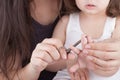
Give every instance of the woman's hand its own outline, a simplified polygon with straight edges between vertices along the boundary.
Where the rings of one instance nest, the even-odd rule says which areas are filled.
[[[36,71],[40,72],[46,68],[48,64],[54,63],[53,62],[58,60],[62,58],[62,59],[66,59],[67,57],[65,56],[67,56],[64,48],[60,48],[63,47],[63,43],[59,40],[58,39],[50,38],[51,39],[46,39],[41,42],[42,43],[37,44],[37,45],[32,54],[31,58],[30,63]]]
[[[88,40],[90,41],[87,45],[86,43],[82,52],[86,55],[87,53],[87,58],[86,56],[87,62],[87,68],[91,69],[92,70],[96,73],[100,75],[106,76],[110,76],[116,73],[120,66],[120,40],[116,39],[117,40],[113,39],[107,39],[109,40],[105,40],[100,42],[92,42],[92,40]],[[75,72],[75,71],[81,67],[81,64],[79,63],[80,59],[78,59],[78,63],[74,65],[71,67],[71,71]]]
[[[105,76],[109,76],[114,74],[115,73],[116,73],[120,66],[120,40],[117,40],[110,39],[100,42],[94,43],[90,43],[85,46],[84,52],[86,52],[87,56],[88,54],[87,59],[90,61],[91,65],[89,65],[93,67],[93,71],[94,71],[99,74]]]

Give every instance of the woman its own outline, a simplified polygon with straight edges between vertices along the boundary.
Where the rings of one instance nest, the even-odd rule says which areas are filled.
[[[62,54],[59,53],[58,50],[59,47],[63,46],[60,42],[59,40],[53,39],[45,39],[46,38],[50,38],[52,34],[54,28],[59,18],[58,18],[61,6],[61,0],[11,0],[0,0],[0,80],[38,80],[36,79],[43,80],[51,80],[52,78],[56,73],[57,72],[53,72],[43,71],[41,74],[41,71],[45,69],[49,63],[51,63],[56,60],[60,59],[60,56],[62,56]],[[52,70],[49,66],[47,70],[52,71]],[[64,56],[66,57],[66,55],[63,55]],[[46,40],[42,41],[44,39]],[[41,75],[40,77],[38,76]]]
[[[38,80],[36,79],[43,80],[51,80],[52,78],[56,73],[52,73],[47,71],[44,71],[40,74],[40,72],[49,64],[44,62],[43,62],[44,64],[44,66],[40,66],[42,62],[38,59],[37,58],[38,54],[36,53],[44,53],[50,57],[50,55],[53,56],[50,59],[46,58],[43,54],[42,58],[40,54],[39,57],[41,57],[44,61],[44,57],[48,62],[52,58],[54,59],[51,62],[54,60],[58,60],[60,57],[60,55],[66,58],[66,55],[63,55],[58,52],[57,56],[53,51],[58,51],[58,48],[63,46],[59,40],[53,39],[44,39],[51,37],[54,27],[57,22],[60,9],[59,4],[61,0],[11,0],[13,1],[7,0],[0,0],[0,80],[8,80],[8,78],[14,80]],[[66,67],[64,65],[57,67],[58,69],[54,70],[55,72],[56,71],[61,68],[62,68]],[[46,70],[53,71],[53,70],[52,68],[48,66],[46,69]],[[35,67],[31,66],[31,64],[37,65]],[[39,76],[40,75],[40,78],[38,78]]]

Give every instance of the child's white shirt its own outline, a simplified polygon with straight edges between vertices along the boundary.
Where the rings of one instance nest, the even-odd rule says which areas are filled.
[[[76,41],[80,40],[82,34],[84,34],[81,28],[80,23],[79,13],[72,13],[74,14],[70,14],[70,16],[66,31],[66,38],[65,47],[67,48],[71,45],[75,43]],[[112,34],[113,30],[114,31],[116,20],[116,18],[113,18],[107,17],[105,24],[103,33],[101,37],[100,38],[95,40],[96,41],[101,41],[105,39],[111,38]],[[89,71],[89,74],[90,80],[120,80],[120,68],[113,76],[107,77],[100,76],[96,74],[91,71]],[[58,71],[57,75],[55,76],[53,80],[70,80],[69,74],[68,74],[67,70],[60,70],[62,71]],[[81,45],[76,46],[81,49]],[[93,30],[94,32],[94,29]]]

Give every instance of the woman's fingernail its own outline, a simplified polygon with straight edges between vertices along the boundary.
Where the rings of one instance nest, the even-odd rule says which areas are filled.
[[[91,46],[90,45],[86,45],[85,48],[91,48]]]
[[[63,59],[67,59],[66,55],[63,55]]]

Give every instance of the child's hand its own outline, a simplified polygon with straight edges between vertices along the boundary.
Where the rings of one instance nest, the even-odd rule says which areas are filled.
[[[72,73],[69,72],[71,79],[72,80],[90,80],[89,77],[89,73],[87,69],[88,68],[84,68],[82,69],[78,69],[76,72]]]
[[[85,69],[85,64],[84,63],[80,63],[81,67],[80,65],[80,68],[75,71],[74,70],[74,68],[72,68],[73,69],[71,72],[71,68],[71,67],[76,65],[77,64],[78,64],[77,60],[78,62],[78,53],[80,53],[79,50],[78,51],[75,47],[71,47],[72,51],[75,50],[73,51],[77,51],[75,52],[77,53],[73,52],[68,55],[67,66],[67,68],[71,78],[71,80],[89,80],[88,71],[86,67]],[[82,62],[82,61],[81,60],[81,62]],[[79,67],[79,66],[78,65],[78,67]]]
[[[81,44],[82,42],[82,50],[78,50],[77,48],[73,47],[71,47],[71,49],[74,53],[78,53],[76,54],[77,58],[76,64],[74,63],[75,64],[71,66],[70,69],[71,72],[75,72],[78,70],[76,69],[83,68],[90,67],[92,66],[88,65],[89,63],[87,59],[87,55],[84,49],[85,47],[85,45],[89,44],[87,43],[92,43],[93,42],[92,38],[86,35],[82,35]],[[71,57],[75,56],[75,54],[70,54],[69,53],[68,58]]]

